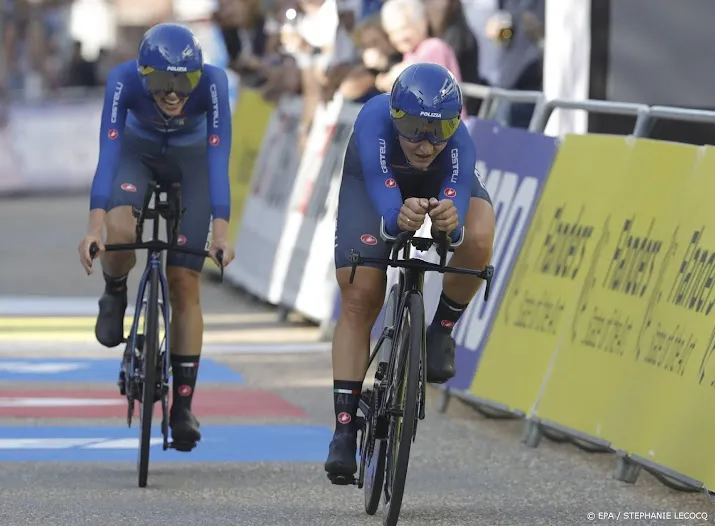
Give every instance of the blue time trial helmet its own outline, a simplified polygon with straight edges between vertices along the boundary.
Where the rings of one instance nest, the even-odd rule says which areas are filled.
[[[203,55],[200,43],[189,29],[181,25],[169,23],[164,23],[153,26],[146,32],[139,46],[137,58],[137,68],[145,89],[153,94],[162,94],[174,92],[180,97],[186,97],[195,89],[199,82],[203,71]]]
[[[399,135],[412,142],[418,142],[426,139],[435,144],[444,143],[456,132],[460,121],[463,104],[462,92],[458,82],[452,73],[445,67],[432,63],[417,63],[409,66],[399,75],[393,85],[390,96],[390,109],[392,121]]]

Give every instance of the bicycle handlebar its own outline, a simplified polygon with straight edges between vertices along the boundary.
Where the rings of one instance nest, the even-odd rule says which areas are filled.
[[[171,252],[175,252],[206,257],[211,257],[208,251],[175,245],[162,241],[154,240],[149,242],[115,244],[105,245],[105,251],[109,252],[114,251],[145,249],[156,252],[165,250]],[[222,263],[223,257],[223,252],[220,248],[216,253],[216,258],[221,264],[219,265],[220,271],[220,281],[223,282],[224,267]],[[97,243],[91,243],[89,251],[91,259],[94,260],[99,250]]]
[[[385,239],[387,243],[394,242],[389,259],[364,257],[358,252],[351,249],[349,256],[351,267],[350,283],[353,283],[357,266],[367,263],[372,263],[401,268],[405,268],[424,271],[435,271],[443,274],[445,273],[462,274],[475,276],[486,281],[484,299],[485,303],[489,296],[494,270],[493,265],[488,265],[482,270],[477,270],[446,266],[446,258],[452,241],[445,232],[439,232],[437,239],[420,237],[415,237],[415,232],[409,231],[403,231],[391,240]],[[435,244],[441,260],[439,264],[413,258],[397,260],[399,252],[410,244],[420,251],[427,251]]]

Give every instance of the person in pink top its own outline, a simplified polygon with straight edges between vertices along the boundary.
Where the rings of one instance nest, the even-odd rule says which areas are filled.
[[[462,80],[461,73],[457,59],[453,49],[444,41],[438,38],[429,38],[428,33],[428,22],[424,5],[422,0],[387,0],[382,7],[381,13],[382,25],[390,40],[397,51],[403,54],[403,61],[395,65],[387,72],[377,76],[375,84],[380,91],[389,92],[397,76],[410,64],[421,62],[429,62],[441,65],[449,70],[460,83]],[[466,105],[462,109],[462,119],[467,118]]]

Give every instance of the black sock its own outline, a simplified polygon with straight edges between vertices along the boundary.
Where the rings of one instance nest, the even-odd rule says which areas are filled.
[[[356,429],[355,422],[362,385],[362,381],[354,381],[334,380],[334,394],[335,424],[335,434],[339,433],[352,432]]]
[[[173,383],[173,408],[177,408],[191,409],[191,405],[197,378],[200,356],[176,356],[172,355],[171,360]]]
[[[469,304],[459,304],[448,298],[443,292],[440,297],[439,303],[430,327],[433,330],[449,333],[451,333],[454,326],[458,321]]]
[[[128,274],[118,277],[113,277],[109,276],[104,272],[105,288],[107,293],[114,294],[118,294],[126,292],[128,286],[126,285]]]

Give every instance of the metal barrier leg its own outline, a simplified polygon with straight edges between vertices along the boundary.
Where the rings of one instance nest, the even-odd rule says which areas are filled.
[[[639,465],[631,460],[625,452],[619,451],[616,466],[614,470],[613,477],[616,480],[630,484],[634,484],[638,479],[641,469]]]
[[[281,322],[286,322],[288,321],[288,317],[290,312],[288,308],[283,306],[279,306],[277,311],[278,317],[278,321]]]
[[[527,418],[525,421],[525,425],[523,433],[522,441],[529,447],[535,448],[539,445],[542,434],[541,427],[538,419],[534,418]]]
[[[441,389],[441,392],[437,408],[438,413],[442,414],[446,412],[449,406],[451,399],[451,395],[449,387],[444,387],[446,388]]]

